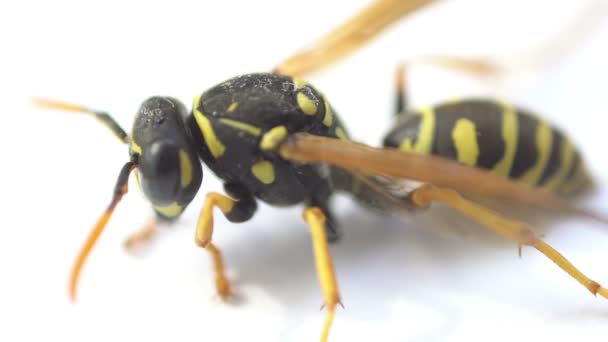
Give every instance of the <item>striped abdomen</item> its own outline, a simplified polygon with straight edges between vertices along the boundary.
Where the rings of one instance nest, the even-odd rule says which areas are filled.
[[[582,187],[588,180],[581,157],[567,137],[541,119],[507,104],[484,100],[466,100],[444,104],[431,108],[423,108],[402,114],[397,124],[384,139],[384,145],[422,154],[431,154],[455,160],[465,164],[491,170],[496,174],[514,179],[558,193],[571,193]]]

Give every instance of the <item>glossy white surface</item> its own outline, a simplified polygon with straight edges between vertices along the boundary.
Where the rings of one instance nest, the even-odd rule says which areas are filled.
[[[135,188],[120,205],[84,269],[77,306],[67,300],[67,278],[72,261],[86,234],[109,200],[119,168],[127,158],[126,148],[91,118],[30,108],[27,97],[35,95],[73,101],[109,111],[127,130],[141,100],[157,94],[177,96],[189,105],[193,96],[231,76],[268,69],[363,6],[367,1],[334,2],[320,1],[177,1],[164,3],[82,2],[61,0],[0,4],[3,52],[0,64],[3,122],[1,135],[3,212],[0,233],[0,341],[61,339],[65,341],[154,340],[197,341],[316,341],[324,318],[308,234],[301,217],[301,208],[277,209],[262,205],[252,221],[236,226],[217,215],[214,240],[223,249],[239,300],[229,306],[214,298],[211,269],[206,253],[193,244],[193,229],[206,191],[221,190],[221,184],[207,169],[201,192],[178,223],[167,229],[142,255],[128,256],[121,248],[123,239],[144,223],[151,213]],[[504,98],[535,110],[566,130],[582,149],[599,184],[598,192],[586,200],[586,205],[608,213],[606,140],[608,73],[608,29],[606,1],[468,1],[447,1],[399,24],[362,51],[322,73],[308,78],[329,97],[355,139],[376,145],[391,124],[393,68],[399,60],[421,54],[487,56],[499,59],[511,71],[503,78],[481,81],[430,66],[414,67],[409,83],[414,106],[456,97],[484,94]],[[331,248],[346,310],[338,310],[330,341],[364,340],[391,341],[491,341],[565,340],[603,341],[608,333],[608,302],[594,297],[534,250],[524,250],[524,259],[518,260],[515,246],[437,236],[420,224],[379,217],[360,208],[341,195],[335,200],[336,214],[345,231],[343,242]],[[587,220],[574,218],[553,223],[546,238],[593,278],[608,285],[606,227]]]

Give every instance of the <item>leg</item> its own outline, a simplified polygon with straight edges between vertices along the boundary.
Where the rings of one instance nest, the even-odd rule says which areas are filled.
[[[129,138],[127,134],[113,118],[107,113],[91,109],[83,106],[51,100],[45,99],[34,99],[34,104],[42,108],[63,110],[73,112],[91,114],[103,124],[112,131],[115,136],[124,143],[129,143]]]
[[[138,249],[149,243],[158,233],[158,222],[156,218],[151,218],[140,230],[132,234],[125,240],[123,245],[126,250],[130,253],[134,253]]]
[[[395,81],[396,85],[395,88],[396,92],[395,107],[395,115],[398,116],[402,113],[408,109],[408,98],[407,93],[406,66],[403,64],[399,64],[397,68],[395,74]]]
[[[433,202],[441,202],[459,211],[464,215],[481,224],[485,227],[517,243],[520,251],[523,245],[534,247],[548,258],[554,262],[567,273],[588,289],[594,295],[600,294],[604,298],[608,299],[608,289],[601,287],[601,285],[587,277],[555,249],[534,235],[534,234],[525,223],[507,218],[489,209],[467,200],[455,191],[450,189],[440,188],[426,184],[413,191],[410,196],[412,203],[420,207],[425,207],[429,205]]]
[[[481,77],[489,77],[494,76],[502,72],[502,68],[496,64],[484,59],[464,58],[449,56],[422,56],[412,60],[407,64],[399,64],[395,73],[395,88],[396,92],[395,107],[395,114],[398,115],[409,109],[408,108],[407,83],[407,67],[412,64],[419,63],[424,63],[436,65],[460,71]]]
[[[304,212],[303,216],[309,227],[312,240],[317,272],[324,297],[324,305],[328,310],[327,317],[323,329],[321,337],[321,342],[327,341],[330,328],[332,324],[336,305],[340,303],[340,296],[335,275],[333,264],[329,249],[325,232],[325,216],[321,209],[314,207],[308,207]]]
[[[338,241],[341,237],[341,232],[329,208],[329,198],[331,194],[331,190],[326,186],[321,186],[313,192],[315,197],[312,198],[307,204],[308,207],[318,207],[325,215],[325,219],[324,226],[327,239],[328,243],[334,243]]]
[[[216,206],[222,211],[226,218],[232,222],[244,222],[251,218],[257,207],[255,199],[249,195],[246,197],[235,196],[236,200],[230,198],[221,194],[213,192],[208,194],[205,202],[200,214],[196,229],[195,242],[198,246],[205,248],[210,254],[212,258],[215,275],[216,287],[218,294],[223,300],[227,298],[231,295],[230,285],[224,271],[224,264],[221,252],[211,241],[213,232],[213,210]],[[241,187],[233,184],[226,184],[225,187],[228,193],[244,196],[246,194]]]

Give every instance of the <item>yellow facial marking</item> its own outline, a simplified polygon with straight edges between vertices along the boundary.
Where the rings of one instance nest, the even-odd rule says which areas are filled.
[[[308,115],[315,115],[317,112],[317,104],[310,98],[302,92],[299,92],[296,97],[296,98],[298,105],[303,112]]]
[[[179,215],[183,210],[183,209],[180,205],[175,202],[174,202],[169,205],[161,207],[162,206],[155,206],[154,209],[163,215],[167,217],[175,217]]]
[[[234,102],[227,108],[227,112],[232,112],[236,110],[239,104],[238,102]]]
[[[140,155],[142,154],[142,150],[140,146],[136,143],[134,139],[131,139],[130,146],[131,150],[135,152],[136,154]]]
[[[189,186],[192,180],[192,162],[190,158],[184,149],[180,149],[178,153],[179,153],[180,168],[180,183],[182,188]]]
[[[214,158],[217,158],[222,156],[225,150],[225,147],[217,137],[210,121],[203,113],[198,110],[198,106],[201,99],[201,94],[200,96],[195,97],[193,103],[193,114],[198,126],[209,149],[209,150]]]
[[[498,175],[507,176],[510,172],[513,163],[518,142],[518,118],[514,108],[507,104],[502,104],[503,109],[502,116],[502,136],[505,147],[503,158],[493,167],[493,172]]]
[[[435,114],[432,108],[428,107],[418,108],[417,111],[421,117],[417,141],[415,146],[409,138],[403,140],[400,146],[400,150],[422,154],[429,154],[432,149],[433,136],[435,131]]]
[[[296,88],[297,89],[305,87],[307,84],[307,82],[301,79],[297,78],[293,78],[293,82]]]
[[[325,97],[324,95],[323,98],[324,106],[325,110],[325,114],[324,118],[322,122],[326,127],[330,127],[332,125],[333,121],[333,115],[330,104],[329,103]]]
[[[288,132],[286,126],[280,125],[282,126],[277,126],[271,129],[266,133],[263,136],[261,140],[259,145],[262,150],[274,150],[279,144],[283,142]]]
[[[141,191],[141,186],[139,176],[139,171],[137,169],[132,173],[134,173],[134,177],[135,183],[138,189]]]
[[[349,139],[342,127],[336,127],[335,132],[336,136],[341,140],[343,140],[348,141]]]
[[[472,121],[462,118],[457,120],[452,131],[452,137],[457,154],[458,161],[466,165],[475,166],[479,155],[479,148],[477,140],[477,134],[475,125]]]
[[[252,165],[251,170],[254,176],[261,182],[265,184],[270,184],[274,181],[275,177],[274,170],[272,163],[268,161],[261,161]]]
[[[217,120],[226,125],[234,128],[240,130],[244,131],[250,134],[255,136],[259,136],[261,133],[261,129],[253,125],[236,120],[225,118],[221,118]]]
[[[559,186],[563,183],[568,171],[570,168],[574,159],[574,147],[568,139],[564,137],[562,140],[562,144],[560,148],[561,155],[560,158],[560,164],[558,169],[545,183],[543,187],[549,191],[556,191]]]
[[[539,121],[535,135],[535,140],[537,152],[537,159],[534,165],[524,173],[520,179],[525,182],[531,185],[536,185],[542,174],[543,170],[544,170],[549,159],[553,137],[551,129],[545,121]]]

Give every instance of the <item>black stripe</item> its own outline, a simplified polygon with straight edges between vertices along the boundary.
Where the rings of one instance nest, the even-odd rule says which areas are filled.
[[[458,119],[467,119],[475,124],[479,154],[476,165],[482,168],[491,169],[502,159],[505,149],[505,143],[502,137],[502,126],[503,108],[498,104],[493,102],[481,100],[468,100],[463,102],[444,104],[435,108],[436,118],[436,127],[433,139],[433,149],[431,153],[455,160],[457,160],[457,153],[452,136],[452,131]]]
[[[537,184],[540,186],[544,185],[551,176],[558,172],[560,166],[562,162],[561,158],[563,135],[559,132],[552,129],[552,133],[553,137],[551,147],[549,159]]]
[[[518,178],[520,177],[535,164],[539,156],[536,146],[536,131],[540,122],[534,117],[525,112],[519,111],[518,114],[518,136],[516,149],[513,163],[509,175],[512,178]]]

